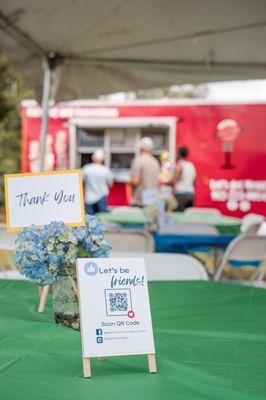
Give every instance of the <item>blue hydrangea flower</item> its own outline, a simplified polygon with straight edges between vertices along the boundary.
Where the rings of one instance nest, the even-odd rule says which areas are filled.
[[[79,249],[85,251],[89,257],[97,258],[102,257],[107,257],[112,247],[108,245],[104,238],[104,227],[100,220],[96,216],[92,216],[86,215],[85,226],[81,227],[75,228],[75,235],[79,243]]]
[[[94,216],[86,216],[85,226],[77,228],[72,228],[61,222],[52,222],[40,228],[33,225],[28,228],[23,229],[18,236],[14,258],[21,273],[41,285],[49,285],[55,282],[59,275],[67,273],[67,269],[71,267],[75,264],[77,257],[107,257],[111,249],[104,238],[104,227],[98,218]]]

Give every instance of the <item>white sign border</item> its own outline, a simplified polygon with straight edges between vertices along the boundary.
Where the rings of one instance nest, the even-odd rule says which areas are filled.
[[[84,357],[84,339],[82,327],[82,316],[80,304],[80,294],[79,275],[78,271],[79,265],[79,259],[77,259],[76,264],[77,287],[79,306],[80,329],[81,337],[82,356],[83,368],[83,374],[84,378],[91,378],[92,374],[91,373],[91,358],[89,357]],[[156,362],[155,353],[151,354],[147,354],[149,372],[152,374],[157,373],[157,367]],[[123,356],[140,355],[140,353],[129,353],[131,354],[118,355],[117,356]],[[98,356],[99,360],[102,361],[104,360],[104,356]],[[150,308],[149,294],[148,297],[149,306]],[[135,258],[131,257],[131,261],[135,260],[133,259]],[[145,266],[145,260],[143,257],[144,263]],[[117,355],[113,355],[111,357],[115,356]],[[153,333],[153,329],[152,327],[152,331]]]

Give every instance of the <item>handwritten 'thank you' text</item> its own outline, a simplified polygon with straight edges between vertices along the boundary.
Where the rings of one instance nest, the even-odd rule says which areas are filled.
[[[39,205],[43,206],[46,203],[50,201],[54,202],[59,205],[65,203],[74,203],[75,201],[75,193],[68,194],[63,191],[65,190],[61,190],[53,194],[46,192],[46,191],[41,194],[37,195],[32,195],[27,192],[26,192],[16,195],[16,199],[17,198],[19,203],[18,204],[19,207],[23,207],[35,205]]]

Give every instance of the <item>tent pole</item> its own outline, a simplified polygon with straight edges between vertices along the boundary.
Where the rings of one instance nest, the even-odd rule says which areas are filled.
[[[51,86],[52,71],[48,63],[46,63],[44,74],[43,88],[42,107],[42,115],[41,124],[40,137],[39,142],[40,140],[39,162],[39,170],[42,171],[44,170],[45,158],[45,153],[47,129],[49,116],[49,105]]]
[[[39,160],[39,170],[43,172],[45,165],[46,140],[47,131],[49,116],[49,105],[51,92],[51,88],[53,76],[53,72],[58,64],[59,59],[58,55],[53,52],[48,52],[45,66],[43,86],[42,109],[42,114],[40,134],[39,143],[40,141]]]

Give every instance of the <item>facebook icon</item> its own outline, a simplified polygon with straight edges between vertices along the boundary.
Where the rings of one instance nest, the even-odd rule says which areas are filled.
[[[96,329],[96,333],[97,337],[98,335],[102,335],[102,329]]]

